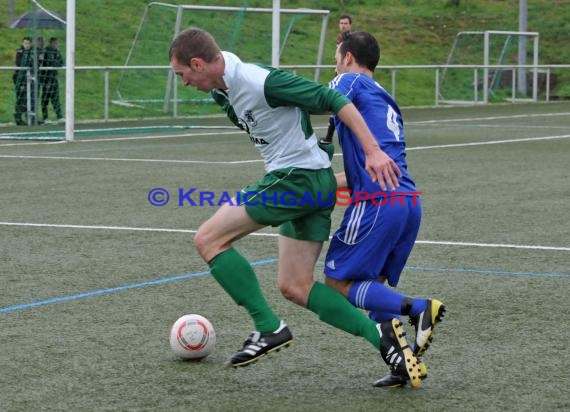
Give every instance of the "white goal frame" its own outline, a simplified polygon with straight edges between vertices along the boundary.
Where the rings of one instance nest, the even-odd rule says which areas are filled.
[[[526,39],[530,37],[533,41],[533,60],[532,65],[527,65],[525,61],[518,61],[516,76],[519,80],[519,84],[526,81],[526,71],[528,67],[533,70],[532,86],[532,101],[538,101],[538,86],[539,32],[510,31],[488,30],[486,31],[466,31],[458,32],[456,36],[447,60],[444,72],[444,77],[447,69],[455,66],[459,67],[462,65],[452,65],[451,60],[456,49],[459,38],[463,35],[483,35],[483,77],[482,81],[483,89],[483,99],[482,104],[488,104],[490,91],[489,82],[492,81],[489,77],[490,69],[495,68],[510,67],[513,65],[490,65],[490,39],[492,35],[513,36],[520,36],[518,48],[526,51]],[[472,103],[477,102],[477,72],[475,69],[474,82],[474,89],[475,101],[457,101],[441,100],[451,104]],[[519,60],[521,55],[519,50]],[[518,99],[521,100],[530,100],[528,99]],[[476,67],[482,67],[478,65]]]
[[[258,13],[272,13],[272,54],[271,65],[277,68],[279,67],[279,59],[281,52],[279,49],[280,41],[280,14],[303,15],[320,15],[322,19],[318,49],[316,59],[316,66],[314,80],[318,82],[320,79],[320,67],[323,63],[323,57],[325,45],[325,40],[330,12],[330,10],[314,9],[303,8],[299,9],[281,9],[279,0],[273,0],[273,8],[259,8],[215,6],[185,5],[180,5],[158,2],[151,2],[146,6],[140,23],[125,62],[125,66],[127,66],[133,53],[137,41],[140,35],[148,13],[151,7],[163,7],[176,9],[176,17],[174,25],[174,39],[181,31],[182,14],[187,10]],[[178,84],[171,70],[169,71],[166,85],[163,108],[163,112],[167,112],[171,96],[174,103],[174,116],[177,116]]]
[[[483,95],[484,103],[487,104],[489,96],[489,43],[490,35],[494,34],[503,35],[514,35],[530,37],[533,39],[533,69],[532,100],[536,103],[538,95],[538,73],[539,43],[539,32],[502,31],[494,31],[484,31],[484,62]],[[519,77],[525,70],[519,70]],[[524,78],[523,76],[523,81],[527,81]],[[520,42],[518,47],[521,47]],[[519,62],[519,65],[524,63]]]

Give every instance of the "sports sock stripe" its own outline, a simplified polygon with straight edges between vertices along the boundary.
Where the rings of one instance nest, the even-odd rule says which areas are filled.
[[[360,285],[357,291],[355,302],[357,307],[365,309],[365,305],[364,307],[366,295],[372,283],[372,281],[365,281]]]

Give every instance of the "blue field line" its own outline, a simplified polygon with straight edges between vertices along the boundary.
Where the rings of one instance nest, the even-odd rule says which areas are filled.
[[[111,288],[95,290],[77,294],[42,300],[32,302],[18,305],[4,307],[0,307],[0,313],[14,311],[41,306],[89,297],[107,294],[149,286],[153,286],[167,283],[211,274],[209,271],[204,271],[163,278],[119,286]],[[249,263],[254,266],[276,263],[279,259],[266,259]]]
[[[124,285],[111,288],[95,290],[87,292],[32,302],[23,304],[4,307],[0,307],[0,313],[9,312],[51,304],[80,299],[88,297],[114,293],[126,290],[158,285],[167,283],[206,275],[210,274],[209,270],[208,271],[185,274],[164,278]],[[444,272],[468,273],[487,274],[505,276],[553,277],[562,278],[570,278],[570,274],[556,273],[524,272],[517,272],[477,269],[451,268],[445,268],[414,266],[406,266],[405,270]],[[251,266],[257,266],[277,263],[278,259],[273,258],[250,262]],[[323,262],[319,261],[316,266],[323,266]]]

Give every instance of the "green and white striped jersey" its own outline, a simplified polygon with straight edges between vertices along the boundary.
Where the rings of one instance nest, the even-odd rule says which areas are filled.
[[[243,62],[234,54],[222,51],[225,62],[224,82],[228,88],[226,90],[214,89],[212,95],[215,101],[222,106],[233,123],[248,133],[250,139],[260,151],[265,164],[266,171],[291,167],[310,169],[318,169],[330,167],[330,161],[327,154],[319,147],[310,120],[310,113],[337,112],[351,101],[340,93],[327,87],[279,69]]]

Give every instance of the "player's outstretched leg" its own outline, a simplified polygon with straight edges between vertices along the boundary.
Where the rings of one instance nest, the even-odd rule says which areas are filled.
[[[377,325],[382,335],[381,342],[381,355],[386,364],[390,367],[392,374],[400,377],[406,381],[409,381],[412,387],[416,388],[421,386],[421,371],[418,360],[408,344],[402,322],[396,318]]]
[[[423,356],[433,339],[433,331],[436,324],[442,321],[446,309],[441,301],[434,299],[429,299],[427,303],[426,309],[421,312],[416,316],[411,316],[409,322],[415,329],[416,335],[415,333],[414,354],[418,357]]]
[[[272,352],[278,351],[282,348],[290,345],[293,339],[293,337],[287,325],[282,320],[279,327],[276,331],[267,333],[261,333],[257,331],[251,332],[245,341],[242,348],[227,360],[224,364],[229,367],[239,367],[246,366],[256,361],[263,356]]]

